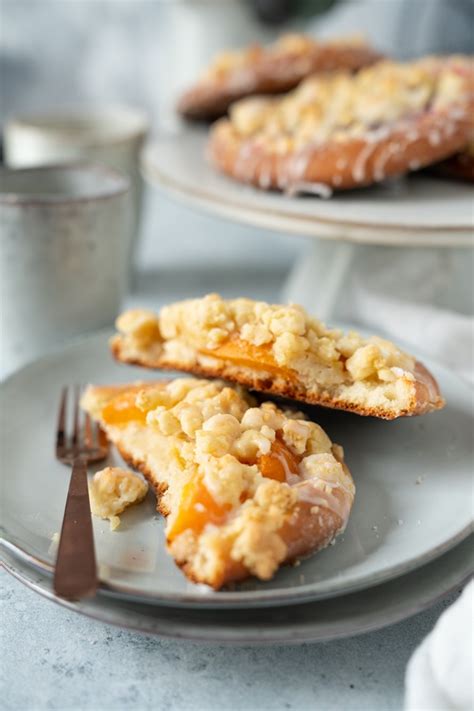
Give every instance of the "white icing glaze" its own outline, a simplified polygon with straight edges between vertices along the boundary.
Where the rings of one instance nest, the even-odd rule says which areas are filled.
[[[285,475],[286,482],[291,486],[293,486],[301,482],[301,476],[292,472],[285,457],[281,452],[277,451],[272,453],[272,457],[276,458],[279,462],[283,468]]]
[[[435,146],[439,145],[441,142],[441,136],[438,130],[433,130],[429,132],[428,138],[430,145]]]
[[[454,106],[448,110],[448,114],[449,118],[451,118],[455,120],[461,119],[466,117],[466,107],[462,107],[462,106],[458,105]]]
[[[266,189],[271,185],[271,162],[268,158],[264,163],[260,171],[258,178],[258,183],[261,188]]]
[[[252,154],[253,147],[250,142],[244,142],[240,147],[238,152],[237,159],[235,165],[235,172],[236,176],[240,179],[245,180],[248,172],[248,168],[247,168],[249,160]]]
[[[414,375],[417,382],[421,384],[426,388],[430,402],[435,402],[438,400],[439,396],[436,383],[433,378],[420,363],[417,363],[415,368]]]
[[[324,199],[329,199],[334,194],[332,189],[328,184],[302,181],[296,182],[296,181],[286,186],[286,190],[285,191],[287,195],[292,196],[302,193],[312,193]]]
[[[370,157],[375,150],[377,144],[369,142],[361,149],[354,163],[352,170],[352,176],[355,182],[360,183],[364,181],[366,177],[366,170],[367,162]]]
[[[288,185],[288,179],[286,175],[282,172],[280,171],[277,177],[277,183],[278,187],[282,190],[286,189]]]
[[[244,181],[249,183],[253,182],[254,178],[255,178],[257,169],[258,157],[257,153],[253,153],[255,154],[250,154],[244,164],[244,172],[243,177]]]
[[[382,182],[385,178],[385,167],[387,163],[391,156],[397,152],[399,147],[398,144],[390,143],[386,148],[381,151],[374,164],[374,178],[376,182]]]
[[[385,179],[387,162],[398,152],[403,156],[409,144],[421,140],[420,131],[417,126],[418,121],[429,115],[429,129],[426,137],[431,147],[439,146],[458,130],[460,122],[469,119],[470,99],[468,97],[439,109],[427,105],[420,112],[400,118],[392,122],[372,129],[368,125],[363,136],[364,144],[352,164],[352,176],[355,183],[363,184],[373,176],[368,175],[368,164],[380,144],[393,137],[394,141],[378,153],[372,167],[374,180],[378,182]],[[313,158],[319,143],[312,141],[293,154],[286,153],[276,177],[277,186],[291,195],[302,193],[312,193],[324,198],[330,197],[332,193],[330,185],[319,182],[315,183],[305,180],[308,164]],[[235,172],[238,177],[246,182],[257,182],[261,188],[266,189],[271,185],[272,168],[264,165],[259,169],[258,164],[266,154],[266,144],[260,145],[258,140],[244,140],[237,157]],[[350,164],[344,156],[340,156],[335,163],[336,171],[344,171]],[[344,181],[340,172],[335,172],[330,181],[333,186],[341,186]],[[416,170],[422,165],[418,158],[413,158],[409,164],[410,170]],[[342,143],[340,151],[345,151]]]
[[[353,165],[352,172],[352,176],[355,182],[360,183],[366,179],[366,169],[368,160],[381,142],[387,139],[390,135],[390,127],[384,126],[366,133],[365,138],[366,143],[359,153]]]
[[[407,132],[406,136],[409,142],[414,142],[419,139],[420,135],[418,130],[414,128],[412,129],[411,129]]]
[[[321,478],[314,478],[300,483],[295,486],[299,500],[327,509],[336,515],[341,519],[341,529],[343,530],[347,524],[353,500],[353,493],[341,482],[333,482],[327,481]],[[337,491],[341,492],[341,496],[335,496],[333,491]],[[324,489],[319,485],[323,483]]]
[[[311,157],[311,152],[307,150],[301,151],[296,154],[291,161],[289,169],[290,175],[292,181],[297,181],[304,178],[309,161]]]

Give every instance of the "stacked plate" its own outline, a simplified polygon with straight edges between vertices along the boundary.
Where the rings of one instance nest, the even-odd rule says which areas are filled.
[[[230,590],[215,592],[187,581],[165,551],[163,519],[156,514],[153,497],[123,515],[120,529],[111,533],[107,522],[94,520],[95,538],[102,585],[95,600],[63,604],[105,621],[171,637],[234,642],[295,642],[328,639],[374,629],[416,613],[466,580],[472,573],[473,490],[472,485],[472,391],[462,380],[423,357],[437,379],[448,404],[444,410],[421,418],[408,418],[389,423],[320,409],[314,416],[334,441],[344,443],[346,458],[356,481],[357,497],[349,525],[335,545],[294,567],[283,568],[270,583],[247,582]],[[60,528],[68,484],[68,470],[54,460],[53,447],[56,410],[60,386],[75,382],[107,383],[143,378],[143,371],[124,369],[111,361],[106,344],[107,334],[100,334],[69,346],[19,371],[3,384],[0,428],[2,460],[2,551],[5,567],[40,593],[52,598],[51,575],[55,557],[55,534]]]

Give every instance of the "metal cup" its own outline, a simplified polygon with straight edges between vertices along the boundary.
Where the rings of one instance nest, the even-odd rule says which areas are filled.
[[[91,164],[75,164],[29,169],[0,169],[0,319],[1,371],[5,374],[72,337],[111,325],[120,308],[127,286],[127,243],[130,219],[129,182],[122,174],[103,166]]]
[[[5,162],[11,167],[22,168],[82,160],[105,164],[121,172],[129,178],[130,184],[132,213],[128,238],[130,267],[132,262],[140,225],[143,185],[139,165],[139,155],[149,128],[148,116],[142,111],[134,108],[112,106],[100,108],[82,109],[65,113],[13,117],[6,125],[4,135]]]

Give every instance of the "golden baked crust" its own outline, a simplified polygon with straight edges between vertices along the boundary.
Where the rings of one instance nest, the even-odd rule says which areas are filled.
[[[385,61],[362,70],[355,75],[340,73],[322,77],[311,77],[283,98],[273,99],[257,98],[240,101],[233,105],[228,119],[222,119],[212,127],[208,147],[209,159],[220,171],[238,180],[265,189],[276,189],[291,192],[314,192],[326,196],[332,191],[365,186],[430,165],[459,151],[466,145],[472,132],[473,90],[473,61],[464,55],[445,58],[429,58],[406,64]]]
[[[282,410],[273,403],[259,404],[239,388],[232,388],[222,382],[184,378],[173,381],[131,385],[129,390],[89,386],[81,405],[98,420],[127,462],[140,469],[157,493],[158,508],[167,518],[166,534],[168,550],[190,579],[219,588],[231,581],[254,575],[268,580],[282,564],[313,553],[329,544],[346,526],[355,492],[351,476],[344,461],[342,448],[332,443],[321,428],[294,410]]]
[[[359,38],[343,38],[331,41],[318,41],[303,35],[285,35],[272,45],[266,48],[256,45],[234,52],[227,52],[220,54],[192,87],[183,94],[178,103],[177,110],[185,117],[197,119],[212,119],[224,115],[231,103],[244,97],[259,94],[278,94],[289,90],[298,85],[300,81],[311,74],[342,69],[354,71],[377,61],[382,57]]]
[[[427,413],[445,406],[436,381],[420,363],[389,341],[376,337],[366,339],[353,332],[347,334],[326,328],[322,323],[310,317],[301,307],[272,305],[247,299],[224,300],[214,293],[200,299],[182,301],[163,308],[158,316],[152,312],[137,310],[125,312],[117,321],[118,334],[111,339],[111,350],[116,360],[145,367],[180,370],[198,375],[224,378],[252,389],[314,404],[387,419]]]

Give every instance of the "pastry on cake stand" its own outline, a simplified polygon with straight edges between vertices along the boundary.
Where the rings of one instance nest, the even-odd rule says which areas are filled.
[[[205,159],[207,132],[201,127],[188,127],[173,134],[162,135],[143,152],[142,169],[147,181],[174,197],[217,216],[262,228],[307,237],[309,250],[296,262],[282,290],[282,299],[302,304],[328,321],[351,317],[346,304],[348,282],[365,283],[379,271],[385,285],[400,294],[410,293],[415,300],[434,302],[440,308],[452,309],[468,315],[473,310],[470,283],[473,237],[473,191],[471,185],[432,178],[421,173],[368,188],[338,193],[327,199],[313,195],[288,196],[281,193],[264,191],[237,182],[218,173]],[[386,267],[393,263],[393,280],[386,277]]]

